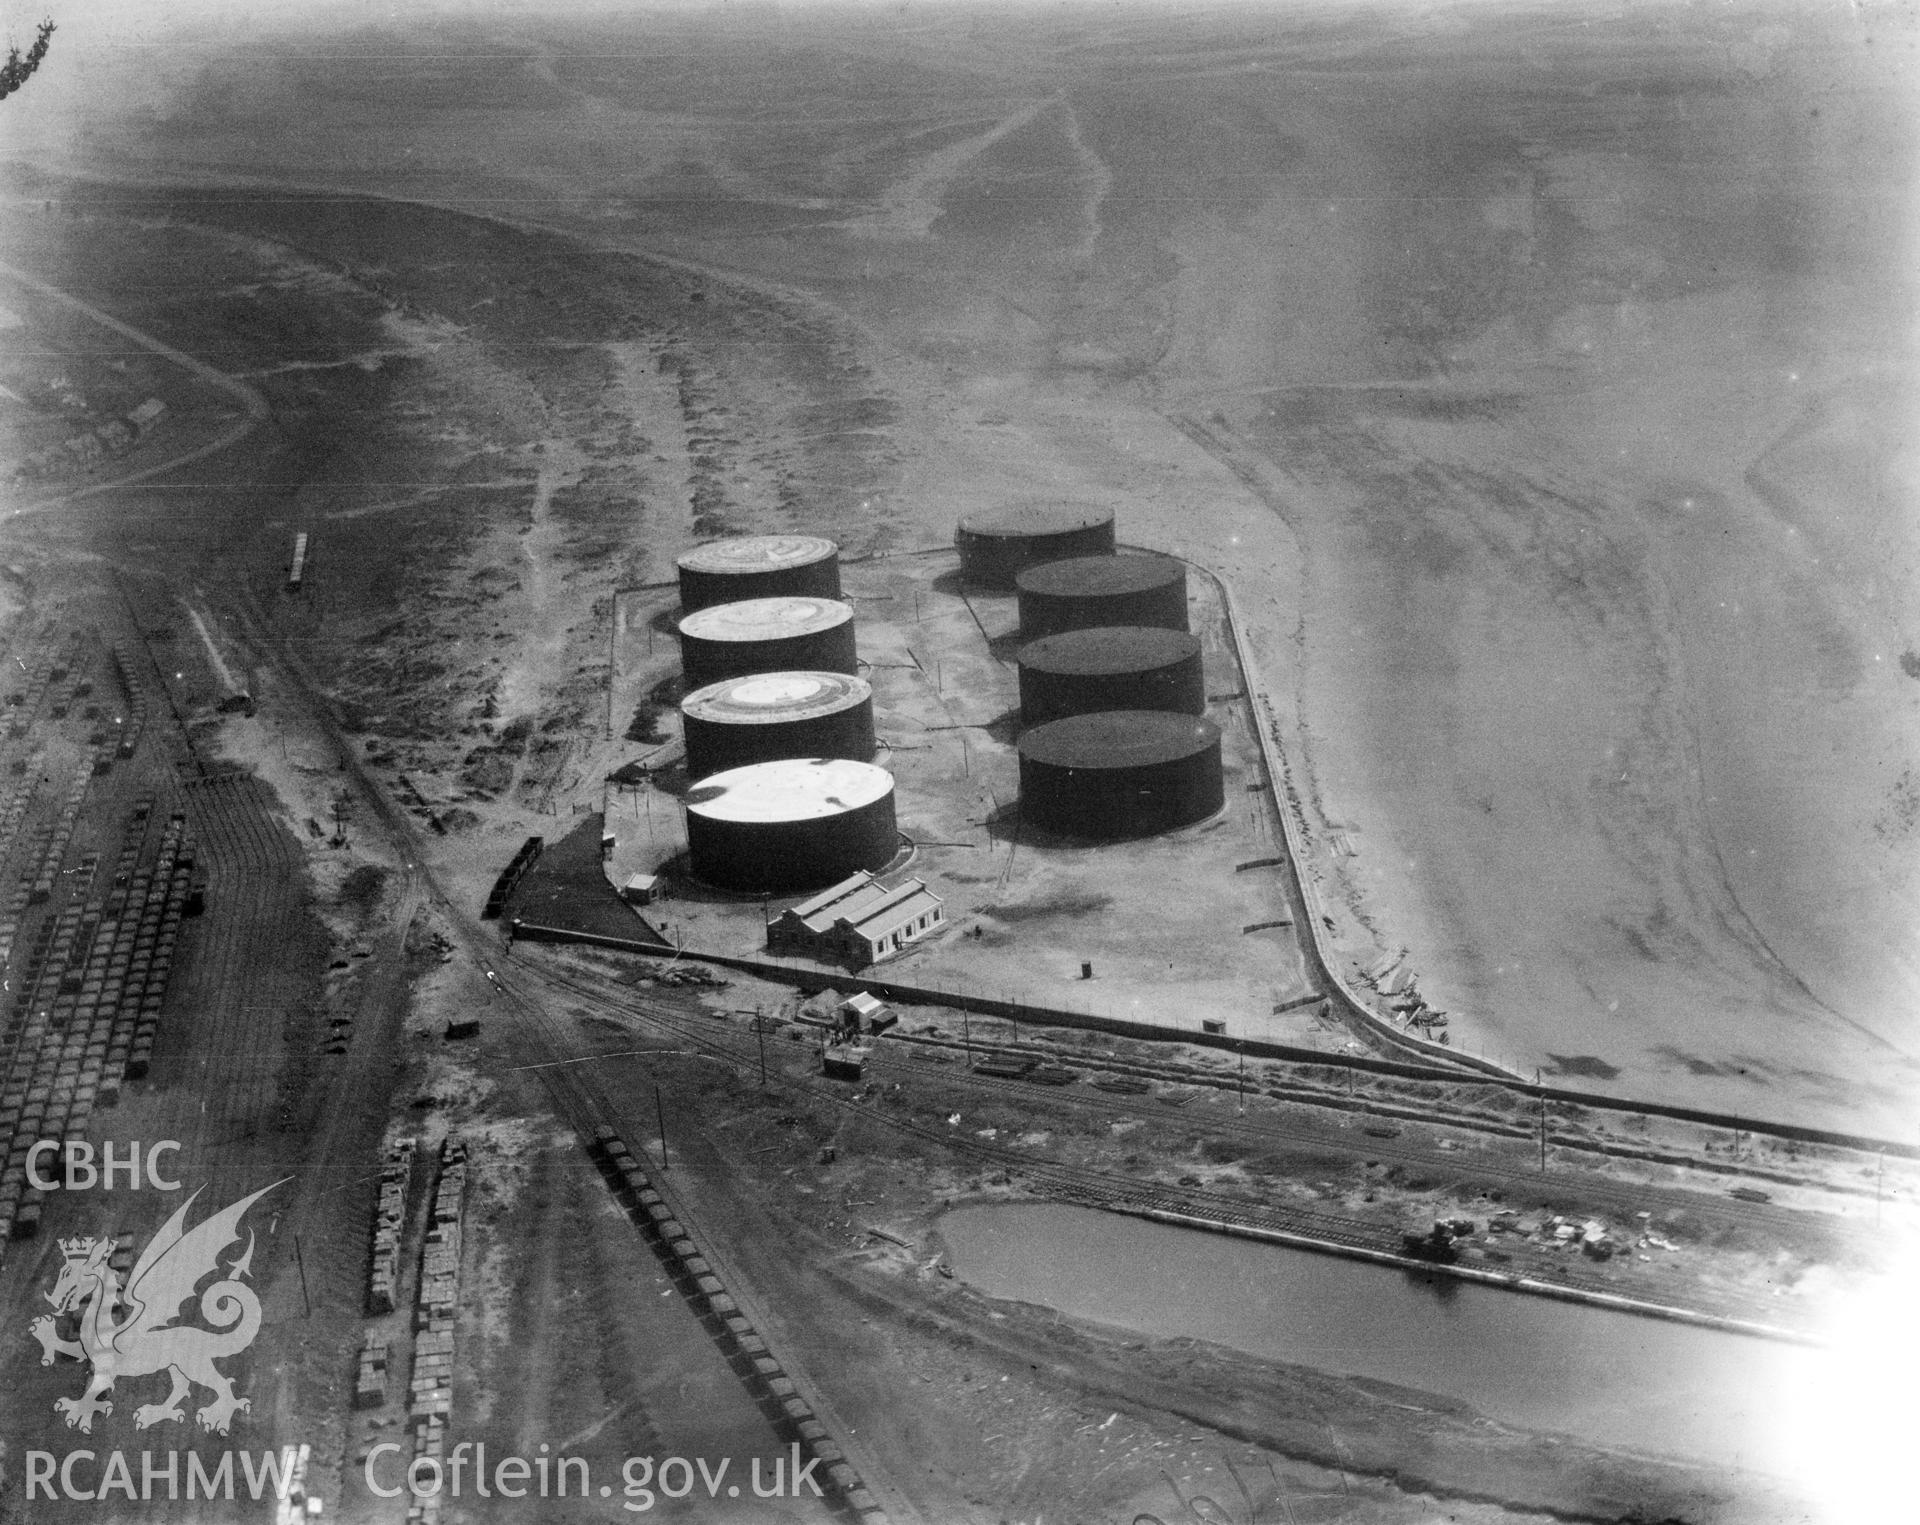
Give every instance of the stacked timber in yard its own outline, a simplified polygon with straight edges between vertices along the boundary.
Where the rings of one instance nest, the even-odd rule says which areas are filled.
[[[0,789],[0,857],[9,851],[30,806],[35,790],[31,781]],[[18,936],[21,919],[29,903],[30,886],[24,882],[10,892],[0,919],[0,970],[10,963],[14,945]]]
[[[389,1147],[382,1167],[371,1259],[367,1304],[369,1312],[376,1315],[393,1312],[400,1275],[400,1250],[406,1227],[408,1190],[416,1142],[408,1137]]]
[[[72,873],[77,901],[42,923],[8,968],[5,1038],[0,1043],[0,1144],[7,1166],[0,1184],[0,1234],[23,1238],[37,1231],[43,1194],[26,1180],[25,1154],[35,1140],[82,1133],[94,1108],[117,1101],[122,1081],[146,1074],[194,868],[194,849],[180,814],[167,819],[154,860],[140,868],[154,798],[146,795],[128,818],[111,883],[98,895],[93,888],[103,877],[97,855],[86,855]]]
[[[44,831],[35,839],[40,861],[27,873],[31,883],[29,903],[39,903],[49,899],[80,814],[92,775],[91,760],[81,764],[71,781],[59,815],[50,831]]]
[[[644,1169],[614,1129],[603,1125],[596,1130],[590,1149],[623,1205],[648,1237],[682,1295],[688,1298],[766,1413],[777,1417],[777,1428],[818,1462],[827,1490],[836,1495],[860,1525],[889,1525],[889,1518],[762,1335],[742,1311],[709,1260],[673,1212]]]
[[[357,1409],[379,1408],[386,1402],[386,1382],[389,1354],[389,1342],[373,1331],[367,1331],[359,1354],[353,1407]]]
[[[432,1214],[423,1254],[415,1314],[414,1352],[409,1392],[409,1419],[414,1428],[414,1455],[443,1463],[451,1404],[451,1387],[462,1243],[462,1221],[467,1173],[465,1144],[451,1137],[442,1144],[440,1176],[435,1189]],[[439,1518],[440,1495],[414,1498],[407,1512],[408,1525],[430,1525]]]

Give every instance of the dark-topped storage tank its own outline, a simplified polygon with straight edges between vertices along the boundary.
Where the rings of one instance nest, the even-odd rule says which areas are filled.
[[[865,679],[835,672],[795,672],[758,673],[724,680],[693,691],[681,701],[687,776],[696,780],[725,770],[778,759],[814,757],[870,761],[876,751],[871,688]]]
[[[1206,719],[1159,711],[1128,710],[1074,715],[1027,730],[1018,741],[1022,822],[1065,835],[1099,839],[1116,839],[1149,835],[1201,821],[1222,807],[1224,794],[1219,730]]]
[[[1017,576],[1021,633],[1029,641],[1060,632],[1102,626],[1142,626],[1186,631],[1188,618],[1184,564],[1170,557],[1138,554],[1076,557],[1029,568]]]
[[[1079,714],[1120,710],[1154,710],[1201,716],[1206,708],[1201,642],[1188,632],[1152,627],[1101,626],[1049,635],[1021,647],[1017,660],[1022,724],[1032,726]]]
[[[677,561],[681,608],[684,615],[717,604],[781,596],[841,597],[841,586],[837,544],[827,538],[799,535],[769,535],[725,539],[700,546],[681,555]]]
[[[693,875],[708,884],[749,894],[774,894],[823,887],[863,869],[879,873],[899,849],[892,775],[871,763],[842,759],[809,758],[772,761],[728,770],[698,781],[685,796],[689,856]]]
[[[1024,502],[965,516],[955,532],[963,579],[977,584],[1011,590],[1020,571],[1041,563],[1072,557],[1113,555],[1116,544],[1113,512],[1090,504]]]
[[[856,671],[854,626],[850,606],[835,599],[806,596],[785,596],[714,605],[683,617],[679,623],[686,688],[693,690],[732,677],[773,671],[826,671],[853,675]]]

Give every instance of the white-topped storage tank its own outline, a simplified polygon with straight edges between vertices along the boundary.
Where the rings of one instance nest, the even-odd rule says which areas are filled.
[[[837,544],[826,538],[801,535],[768,535],[725,539],[694,548],[677,558],[680,598],[683,615],[717,604],[773,597],[796,596],[840,598],[841,586]]]
[[[852,607],[836,599],[806,596],[784,596],[713,605],[685,616],[679,623],[685,684],[690,691],[733,677],[780,671],[821,671],[854,675],[857,671]]]
[[[871,686],[865,679],[836,672],[773,672],[726,679],[694,691],[681,701],[687,776],[693,779],[760,762],[799,757],[844,758],[870,762],[876,749]]]
[[[718,887],[751,894],[780,894],[830,885],[862,869],[876,873],[886,868],[899,848],[892,775],[874,764],[847,759],[809,758],[778,760],[727,770],[700,780],[684,797],[689,855],[694,877]]]

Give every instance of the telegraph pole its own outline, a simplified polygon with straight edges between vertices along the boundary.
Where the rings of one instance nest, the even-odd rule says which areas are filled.
[[[1547,1134],[1547,1123],[1544,1093],[1541,1081],[1541,1071],[1536,1067],[1536,1089],[1539,1105],[1539,1170],[1543,1175],[1546,1170]]]

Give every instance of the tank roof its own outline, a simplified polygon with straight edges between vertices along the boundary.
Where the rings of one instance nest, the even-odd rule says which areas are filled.
[[[701,781],[684,796],[688,810],[716,821],[777,823],[828,818],[861,808],[886,796],[894,788],[891,774],[876,765],[852,760],[808,758],[764,762],[721,772]]]
[[[808,719],[855,707],[871,699],[872,687],[865,679],[840,673],[813,671],[786,671],[728,678],[696,690],[682,699],[682,711],[706,722],[753,725]]]
[[[1096,505],[1065,502],[1025,502],[1011,504],[965,516],[960,520],[960,529],[966,534],[1004,538],[1034,537],[1063,533],[1112,522],[1113,511]]]
[[[775,640],[817,633],[852,620],[851,606],[836,599],[791,595],[710,605],[685,616],[679,623],[681,634],[701,640],[749,642]]]
[[[731,538],[713,542],[692,549],[677,558],[677,566],[685,570],[717,574],[762,572],[809,564],[837,554],[838,547],[832,540],[814,536],[767,535]]]
[[[1220,730],[1206,719],[1171,712],[1127,710],[1081,714],[1052,721],[1026,731],[1018,741],[1019,755],[1034,762],[1055,766],[1088,769],[1122,769],[1183,760],[1218,746]]]
[[[1157,555],[1120,554],[1077,557],[1042,563],[1019,572],[1015,583],[1020,592],[1057,596],[1114,595],[1162,587],[1185,578],[1184,564],[1171,558]]]
[[[1053,634],[1025,644],[1016,654],[1019,667],[1059,674],[1104,675],[1149,671],[1170,666],[1199,654],[1202,646],[1198,638],[1186,632],[1158,627],[1126,626],[1098,626]]]

